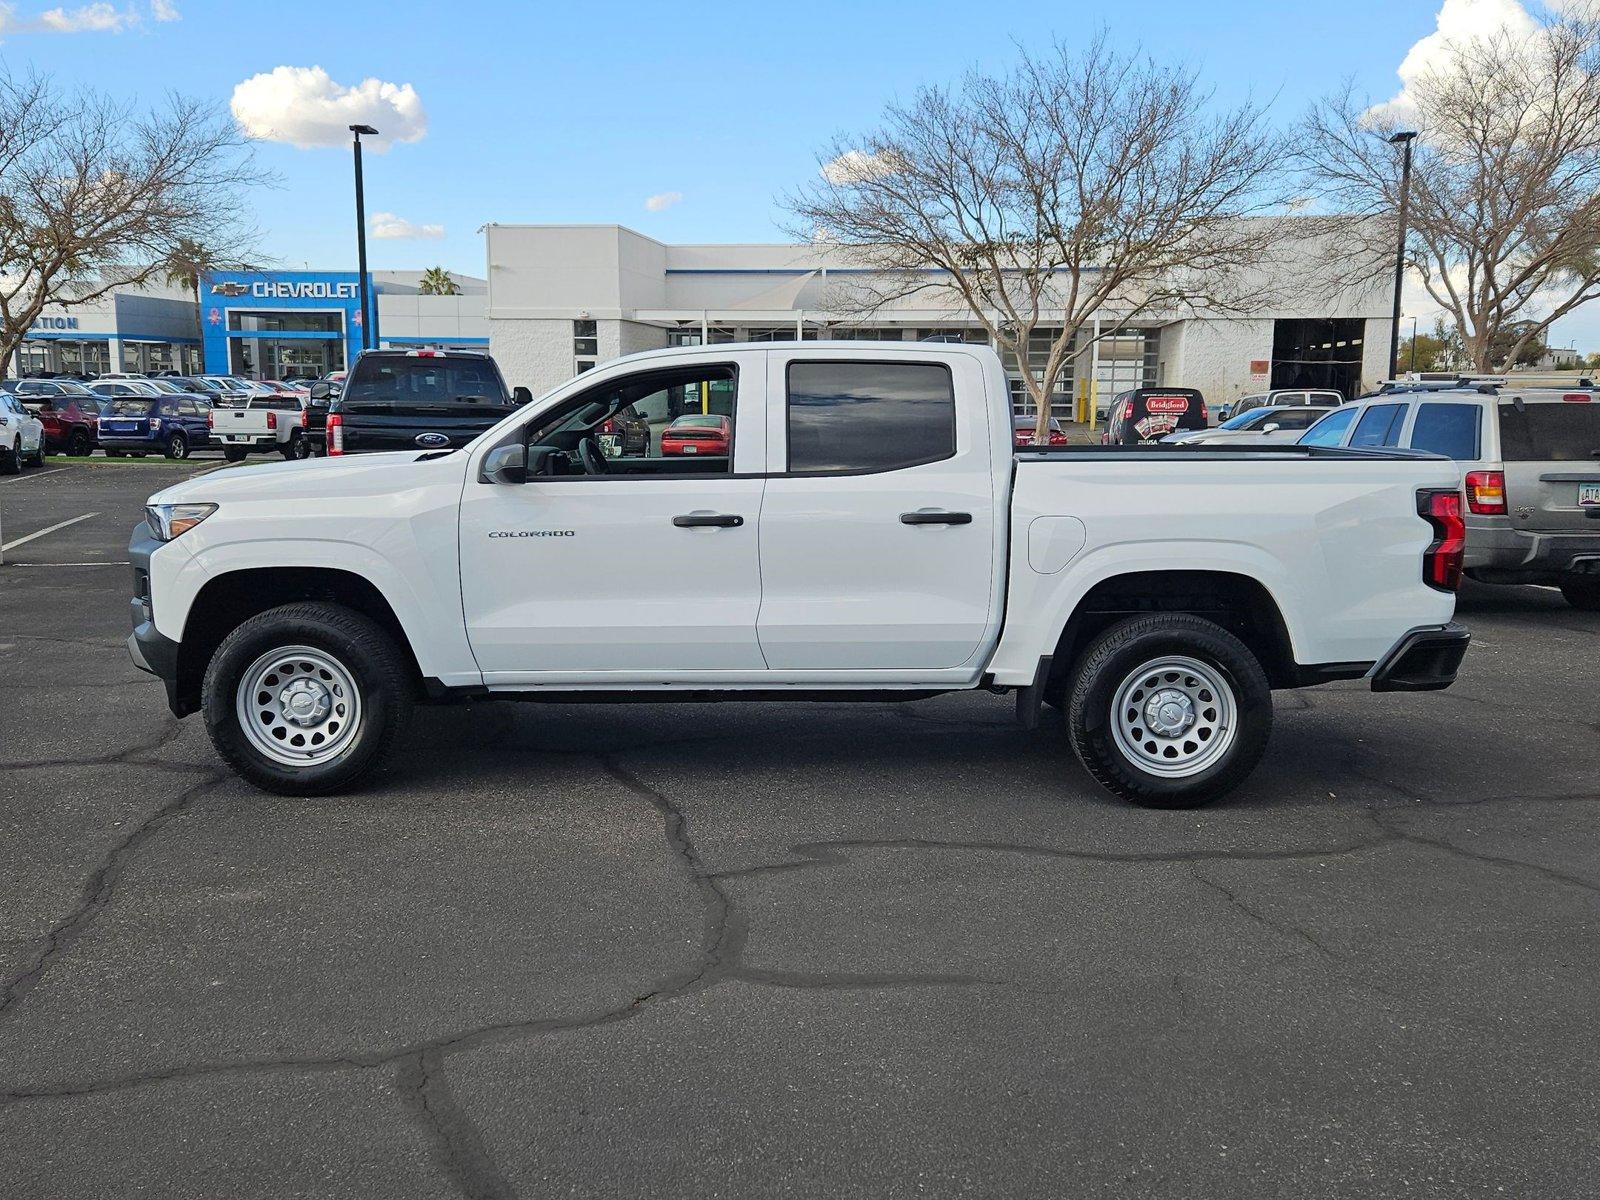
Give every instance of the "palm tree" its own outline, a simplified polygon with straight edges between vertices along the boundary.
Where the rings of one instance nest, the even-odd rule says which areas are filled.
[[[163,263],[162,272],[168,284],[188,289],[194,299],[197,344],[203,344],[203,327],[200,306],[200,283],[202,275],[211,271],[227,269],[249,269],[245,263],[225,261],[212,249],[193,239],[180,238],[168,253]]]
[[[428,269],[422,274],[419,290],[422,295],[461,295],[461,290],[448,271],[441,266],[436,266]]]

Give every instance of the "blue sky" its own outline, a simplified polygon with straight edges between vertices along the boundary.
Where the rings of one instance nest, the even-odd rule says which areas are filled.
[[[783,241],[777,195],[816,171],[816,153],[831,135],[867,126],[887,101],[975,66],[1002,67],[1025,45],[1087,40],[1102,21],[1114,41],[1195,65],[1224,102],[1255,96],[1284,121],[1347,76],[1376,101],[1398,90],[1396,69],[1412,45],[1434,30],[1439,1],[1345,0],[1338,5],[1294,6],[1267,0],[1155,0],[1115,7],[1017,1],[1004,5],[888,0],[805,3],[430,3],[284,0],[266,5],[202,0],[128,0],[111,6],[67,2],[53,21],[41,14],[63,2],[0,1],[0,60],[148,103],[170,88],[229,104],[238,84],[281,67],[323,69],[329,86],[351,87],[368,78],[408,87],[384,124],[426,133],[367,158],[368,213],[393,214],[390,231],[434,235],[368,239],[374,268],[445,267],[482,275],[484,222],[619,222],[666,241]],[[309,148],[262,140],[258,161],[281,178],[281,187],[252,195],[264,253],[283,266],[354,266],[348,144]],[[281,103],[286,84],[317,90],[319,81],[302,75],[250,91],[258,107]],[[83,27],[75,32],[31,32],[50,24]]]

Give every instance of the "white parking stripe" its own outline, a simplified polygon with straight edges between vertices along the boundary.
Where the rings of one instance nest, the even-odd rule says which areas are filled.
[[[18,539],[0,545],[0,552],[8,551],[46,535],[100,515],[98,512],[91,512],[67,520],[37,531]]]
[[[69,467],[59,467],[57,468],[49,469],[31,474],[21,475],[12,480],[9,486],[13,486],[27,481],[40,478],[69,470]]]
[[[131,564],[128,560],[56,563],[14,563],[9,565],[13,568],[22,569],[99,567],[115,566],[120,568]]]

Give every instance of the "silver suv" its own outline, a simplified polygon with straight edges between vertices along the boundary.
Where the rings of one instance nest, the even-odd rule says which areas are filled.
[[[1395,389],[1331,411],[1299,439],[1300,444],[1357,447],[1403,447],[1437,453],[1458,461],[1467,511],[1466,574],[1485,583],[1557,585],[1572,606],[1600,612],[1600,389],[1523,389],[1480,385],[1455,389]]]

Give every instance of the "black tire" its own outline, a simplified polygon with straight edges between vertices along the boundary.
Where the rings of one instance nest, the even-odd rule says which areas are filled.
[[[170,460],[184,460],[189,457],[190,449],[187,436],[181,431],[173,431],[167,438],[164,449],[164,456]]]
[[[206,669],[201,702],[207,731],[217,752],[238,774],[262,790],[287,795],[323,795],[348,790],[382,770],[408,724],[413,704],[413,685],[406,657],[387,632],[367,617],[334,603],[300,602],[272,609],[246,620],[221,643]],[[237,691],[251,667],[273,651],[288,647],[310,647],[334,658],[355,682],[361,709],[356,734],[334,759],[303,767],[281,764],[257,748],[240,726]]]
[[[19,436],[9,448],[0,448],[0,475],[18,475],[22,469],[21,441]]]
[[[289,442],[282,445],[278,450],[285,461],[292,461],[308,457],[308,454],[301,451],[300,446],[302,439],[295,435]]]
[[[1589,612],[1600,612],[1600,579],[1582,578],[1571,578],[1563,581],[1560,586],[1561,593],[1569,605],[1579,610]]]
[[[223,455],[226,461],[232,463],[242,462],[247,456],[248,452],[245,448],[239,447],[225,446],[223,449]]]
[[[42,468],[46,465],[47,447],[45,441],[41,438],[40,442],[31,458],[31,465],[38,468]]]
[[[1252,771],[1266,748],[1273,717],[1270,686],[1260,662],[1240,640],[1214,622],[1186,614],[1156,614],[1123,620],[1105,630],[1088,646],[1074,666],[1068,693],[1067,727],[1075,753],[1089,774],[1110,792],[1137,805],[1154,808],[1198,807],[1227,793]],[[1175,714],[1175,732],[1166,735],[1140,726],[1168,713]],[[1194,675],[1183,668],[1155,671],[1156,665],[1176,660],[1199,664]],[[1138,677],[1149,669],[1156,686],[1146,697]],[[1173,695],[1178,707],[1157,706],[1157,695]],[[1129,706],[1111,709],[1126,688]],[[1205,685],[1210,681],[1225,690],[1217,696]],[[1167,757],[1180,760],[1169,767]]]
[[[93,451],[93,441],[87,429],[79,427],[73,430],[68,440],[65,452],[68,457],[82,458],[90,456]]]

